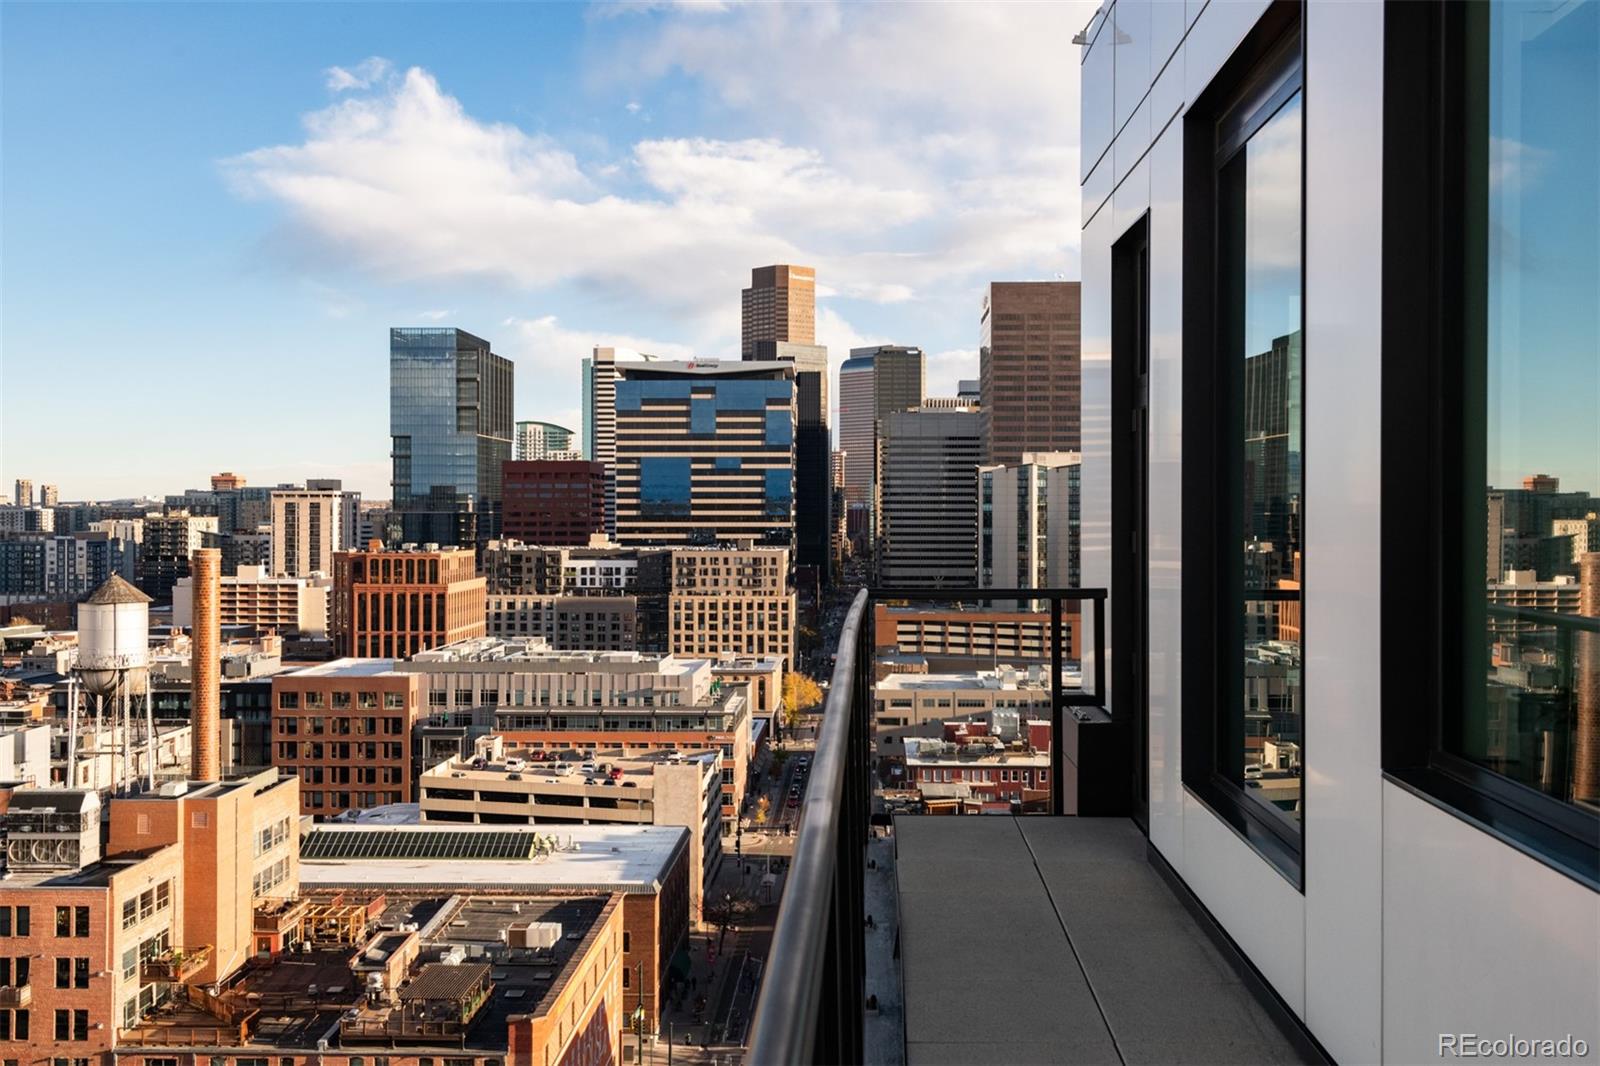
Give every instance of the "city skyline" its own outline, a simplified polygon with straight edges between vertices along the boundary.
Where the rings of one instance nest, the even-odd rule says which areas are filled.
[[[579,424],[580,361],[595,343],[679,356],[739,358],[740,293],[753,267],[782,261],[814,264],[819,274],[817,338],[838,365],[853,346],[910,343],[929,351],[931,388],[976,376],[980,294],[989,280],[1077,276],[1076,75],[1044,58],[1087,21],[1094,5],[1016,10],[1004,20],[954,6],[888,12],[827,5],[696,11],[510,8],[365,7],[332,21],[311,8],[189,12],[131,5],[92,13],[67,7],[7,8],[4,41],[8,178],[0,474],[61,484],[64,498],[117,498],[204,484],[214,462],[155,433],[113,443],[114,428],[89,421],[64,436],[35,396],[65,364],[79,379],[104,382],[155,420],[183,410],[187,432],[257,485],[333,475],[371,499],[387,496],[386,397],[379,386],[389,327],[454,326],[482,336],[519,366],[516,418]],[[236,437],[228,396],[271,408],[282,434]],[[910,84],[880,61],[887,54],[918,54],[920,75]],[[995,176],[990,152],[1004,142],[1029,145]],[[1039,51],[1038,62],[1015,62],[1016,39]],[[771,71],[773,87],[751,81],[749,69]],[[306,197],[311,189],[337,190],[333,203]],[[719,42],[741,40],[739,63]],[[129,370],[160,363],[159,377]]]

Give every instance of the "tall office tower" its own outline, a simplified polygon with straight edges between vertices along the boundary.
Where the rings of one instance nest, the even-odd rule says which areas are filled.
[[[957,399],[971,406],[981,406],[981,385],[979,379],[962,379],[958,381]]]
[[[1080,485],[1081,459],[1077,452],[1025,453],[1022,464],[979,467],[979,586],[987,588],[1027,588],[1078,587],[1080,574]]]
[[[468,512],[477,515],[475,536],[486,540],[495,535],[501,497],[502,464],[512,457],[514,372],[512,362],[492,353],[490,343],[456,328],[397,328],[390,331],[392,474],[393,507],[401,513],[405,539],[460,544],[467,529],[458,516]]]
[[[534,461],[546,459],[564,459],[573,458],[575,454],[573,430],[544,421],[517,421],[516,426],[514,456],[516,461]]]
[[[702,362],[619,363],[615,395],[616,425],[616,540],[622,544],[702,544],[740,540],[787,547],[794,543],[794,453],[795,429],[794,364],[785,361]]]
[[[39,505],[43,508],[55,508],[59,502],[59,490],[56,484],[41,484],[39,491]]]
[[[825,346],[778,341],[759,340],[755,345],[755,360],[790,362],[794,365],[796,418],[795,454],[796,566],[814,568],[818,582],[826,585],[831,577],[830,523],[831,499],[830,458],[831,444],[828,351]]]
[[[851,504],[867,504],[871,500],[874,475],[875,406],[874,365],[870,349],[855,350],[842,364],[839,373],[839,445],[844,454],[843,465],[843,484],[846,501]]]
[[[547,460],[507,462],[504,473],[503,537],[538,545],[587,545],[595,534],[603,533],[605,526],[605,489],[608,479],[605,465],[581,460]]]
[[[13,505],[22,508],[32,507],[33,503],[33,483],[28,479],[18,478],[15,482],[15,488],[13,500]]]
[[[878,573],[880,583],[887,587],[970,588],[977,583],[977,470],[981,453],[982,420],[978,411],[918,410],[888,412],[880,422],[878,503],[880,546]]]
[[[775,265],[752,269],[752,285],[742,291],[742,359],[749,360],[759,358],[756,347],[759,342],[786,342],[807,345],[815,344],[815,273],[812,267],[792,265]]]
[[[196,550],[212,544],[218,537],[218,519],[214,516],[192,515],[184,510],[166,514],[149,514],[144,517],[139,569],[141,589],[155,600],[169,600],[175,581],[190,574],[190,558]]]
[[[375,541],[365,550],[337,553],[334,558],[333,636],[338,655],[368,658],[400,658],[456,641],[485,635],[486,580],[475,575],[475,552],[468,548],[388,551]]]
[[[984,423],[985,463],[1017,465],[1025,452],[1072,451],[1080,448],[1080,282],[991,282],[984,297],[980,330],[980,389]]]
[[[847,453],[841,450],[833,450],[830,455],[830,548],[835,568],[840,566],[849,549],[847,526],[848,503],[845,492],[845,465]]]
[[[366,542],[358,537],[362,504],[361,493],[355,490],[343,490],[341,479],[324,478],[320,479],[307,479],[305,488],[310,491],[329,492],[337,493],[340,498],[340,517],[339,536],[336,550],[354,550]]]
[[[606,530],[614,535],[616,519],[615,469],[616,459],[616,425],[615,394],[617,378],[617,348],[595,346],[591,356],[583,361],[583,416],[582,439],[583,455],[586,460],[603,464],[608,472],[605,507]]]
[[[242,476],[229,471],[210,476],[210,484],[213,491],[232,491],[244,488],[247,480]]]
[[[924,400],[926,375],[925,358],[921,349],[913,346],[884,345],[852,349],[840,372],[840,445],[846,452],[846,494],[851,503],[871,503],[875,495],[876,457],[879,421],[888,413],[920,407]]]
[[[327,490],[275,490],[272,495],[272,548],[271,573],[275,576],[306,576],[314,572],[331,574],[334,553],[340,550],[344,539],[345,508],[342,491],[336,488]]]

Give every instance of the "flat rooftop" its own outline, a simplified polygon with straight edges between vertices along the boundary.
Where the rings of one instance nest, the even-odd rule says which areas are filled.
[[[123,852],[111,857],[102,858],[80,869],[72,870],[55,869],[49,870],[32,870],[11,868],[4,884],[5,888],[103,888],[109,885],[113,877],[135,867],[175,845],[167,845],[133,852]]]
[[[378,676],[396,674],[394,659],[376,659],[345,657],[292,671],[288,676],[303,677],[351,677]]]
[[[880,689],[899,690],[939,690],[946,691],[956,689],[1008,691],[1029,691],[1048,694],[1048,676],[1029,680],[1026,670],[1019,670],[1016,677],[1008,681],[992,670],[954,673],[909,674],[905,673],[890,674],[875,686]],[[1063,681],[1079,678],[1076,672],[1063,670]]]
[[[319,888],[374,888],[407,891],[459,889],[506,890],[530,893],[582,891],[652,894],[659,890],[677,853],[688,846],[688,829],[666,826],[566,825],[544,827],[365,825],[318,824],[302,841],[301,886],[308,891]],[[324,835],[341,833],[462,835],[466,834],[535,835],[556,841],[558,849],[529,858],[404,857],[407,846],[402,837],[383,849],[402,854],[395,858],[369,857],[374,849],[351,842],[350,857],[306,858],[306,853],[341,849]]]

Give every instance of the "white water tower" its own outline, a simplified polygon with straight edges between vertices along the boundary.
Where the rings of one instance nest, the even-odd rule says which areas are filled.
[[[119,576],[113,575],[78,607],[78,655],[76,673],[88,694],[116,699],[146,692],[149,661],[148,622],[150,598]]]

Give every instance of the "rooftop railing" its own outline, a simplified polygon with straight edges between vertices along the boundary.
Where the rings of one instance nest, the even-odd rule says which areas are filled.
[[[872,808],[871,728],[874,682],[873,603],[945,604],[981,601],[1049,604],[1051,814],[1067,810],[1064,738],[1067,716],[1084,708],[1105,706],[1104,589],[965,589],[862,589],[854,596],[840,629],[835,662],[817,738],[792,861],[751,1032],[746,1062],[755,1065],[864,1062],[865,954],[864,936],[866,852]],[[1092,604],[1093,681],[1071,690],[1064,685],[1066,658],[1064,603]]]

